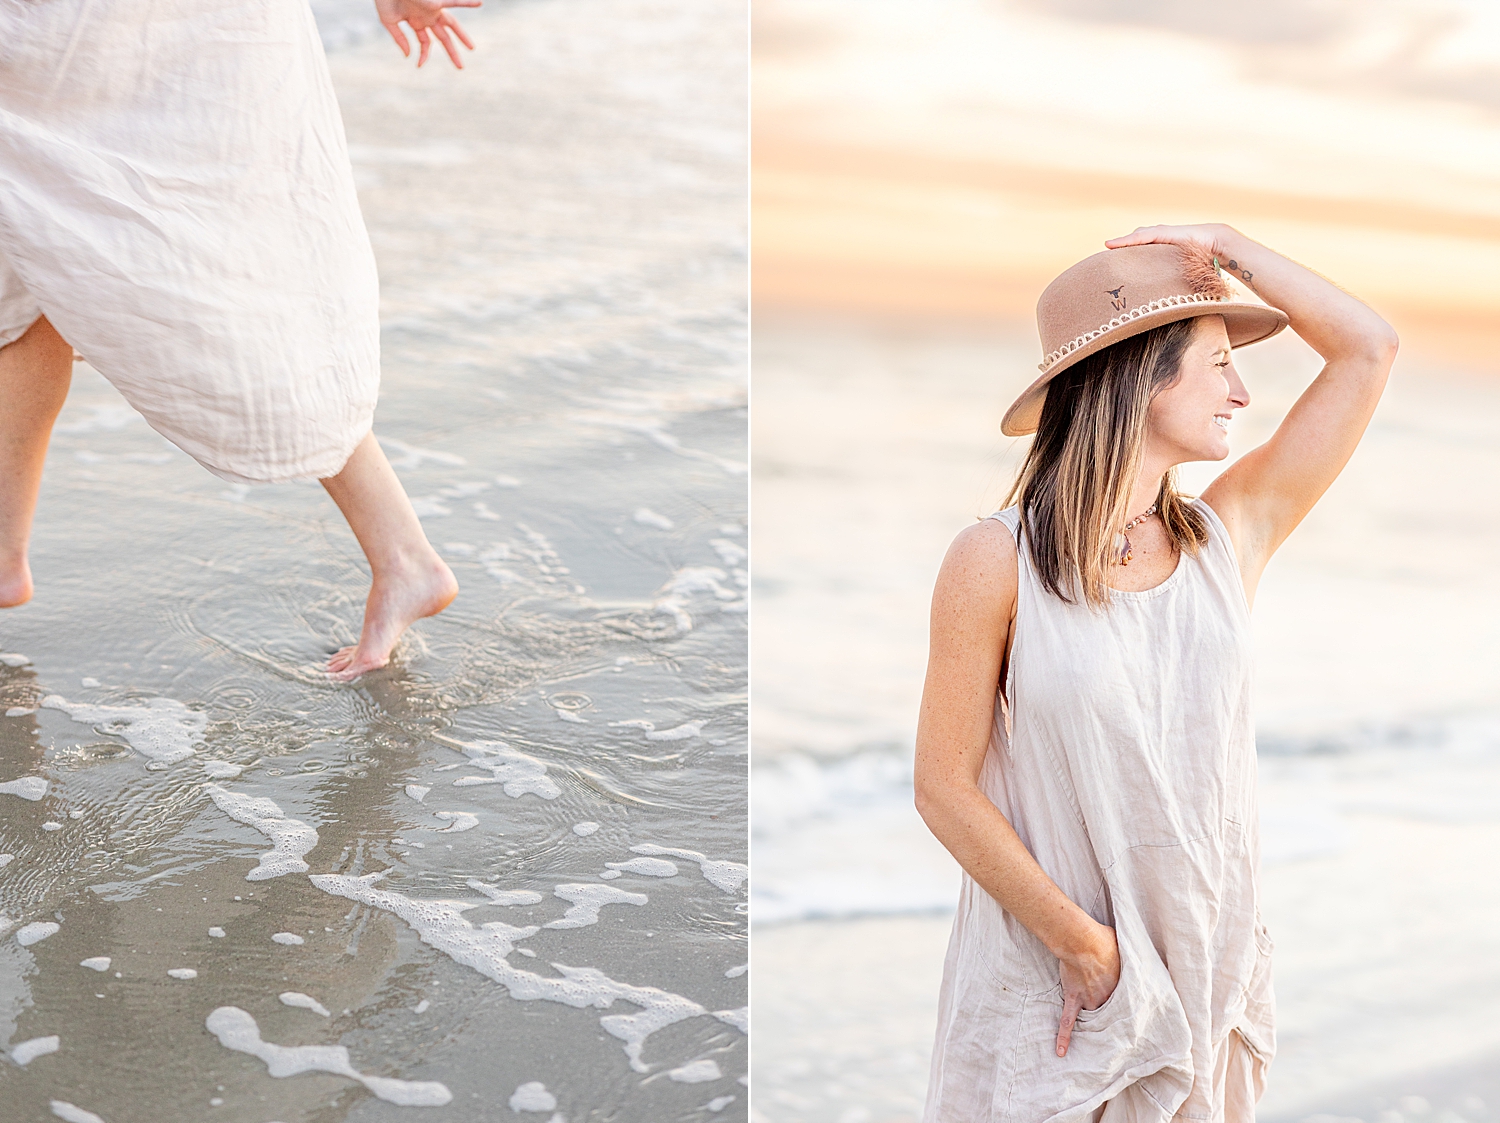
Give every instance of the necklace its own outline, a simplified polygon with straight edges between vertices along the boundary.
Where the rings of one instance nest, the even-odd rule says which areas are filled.
[[[1129,564],[1133,557],[1133,549],[1127,533],[1157,513],[1158,507],[1154,502],[1145,512],[1128,522],[1116,540],[1116,547],[1119,552],[1118,563],[1123,566]]]

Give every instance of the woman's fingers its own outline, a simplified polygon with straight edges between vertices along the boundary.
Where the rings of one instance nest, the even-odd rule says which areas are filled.
[[[463,69],[463,64],[452,39],[449,28],[442,22],[437,22],[432,25],[431,31],[436,35],[455,67],[459,69]]]
[[[1074,993],[1065,994],[1065,1000],[1056,1041],[1056,1052],[1058,1057],[1064,1057],[1067,1053],[1078,1012],[1082,1007],[1082,1000],[1081,995]]]
[[[410,44],[398,21],[386,22],[382,21],[382,25],[386,28],[402,52],[404,57],[410,57]]]
[[[418,68],[422,67],[428,59],[431,45],[431,35],[427,27],[415,27],[414,29],[420,48],[419,58],[417,64]]]
[[[455,18],[444,11],[442,21],[470,51],[475,50],[474,45]]]

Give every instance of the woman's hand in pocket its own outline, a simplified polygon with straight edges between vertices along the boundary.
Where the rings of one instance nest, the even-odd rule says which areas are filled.
[[[1056,1043],[1056,1053],[1060,1058],[1066,1055],[1079,1011],[1096,1009],[1108,999],[1118,984],[1120,976],[1120,959],[1115,929],[1092,921],[1092,928],[1080,942],[1080,947],[1059,956],[1059,963],[1064,1002]]]

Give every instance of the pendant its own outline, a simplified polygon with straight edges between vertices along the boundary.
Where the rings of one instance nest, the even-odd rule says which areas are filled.
[[[1129,564],[1133,557],[1133,550],[1132,545],[1127,535],[1121,534],[1116,537],[1115,545],[1118,552],[1118,564],[1125,566]]]

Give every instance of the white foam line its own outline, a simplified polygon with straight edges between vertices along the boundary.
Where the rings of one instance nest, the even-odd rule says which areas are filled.
[[[71,703],[56,694],[42,699],[41,706],[66,713],[75,722],[102,727],[103,732],[123,739],[135,750],[153,761],[172,764],[194,754],[195,746],[203,742],[208,719],[207,714],[191,710],[179,701],[162,697],[152,698],[143,705],[114,706]]]
[[[318,844],[317,831],[301,821],[287,818],[273,801],[226,790],[218,784],[204,784],[204,790],[225,814],[267,836],[273,843],[273,850],[259,856],[259,864],[246,875],[246,881],[264,880],[292,873],[306,872],[310,866],[301,858]]]
[[[0,794],[6,794],[18,796],[29,801],[39,801],[45,796],[48,786],[48,781],[42,777],[25,777],[12,781],[0,784]]]
[[[456,833],[469,830],[478,826],[478,818],[476,814],[465,812],[453,812],[439,811],[433,813],[436,818],[448,821],[448,825],[440,828],[425,828],[440,833]]]
[[[362,1084],[380,1099],[403,1106],[442,1106],[452,1101],[452,1094],[446,1086],[438,1082],[416,1082],[361,1074],[351,1066],[347,1048],[340,1046],[308,1046],[286,1047],[263,1041],[255,1018],[244,1010],[231,1006],[216,1008],[206,1019],[205,1026],[227,1048],[255,1056],[265,1062],[271,1077],[282,1078],[313,1071],[345,1076]]]
[[[22,946],[27,947],[46,939],[60,931],[60,925],[55,922],[47,921],[29,923],[18,929],[15,935],[16,942]]]
[[[562,794],[557,784],[546,775],[547,767],[543,762],[514,750],[500,742],[460,742],[463,752],[474,766],[490,771],[490,777],[465,776],[454,781],[454,786],[501,784],[503,792],[513,798],[519,798],[528,793],[550,801]]]
[[[645,905],[649,900],[645,894],[631,893],[611,886],[594,883],[560,884],[554,890],[554,896],[572,903],[562,918],[547,923],[543,926],[550,929],[563,929],[589,926],[598,923],[600,908],[610,904],[622,904]]]
[[[291,1007],[307,1009],[326,1018],[331,1016],[330,1012],[319,1002],[307,994],[300,992],[289,991],[280,993],[278,997],[281,1003]]]
[[[469,879],[466,884],[471,888],[485,895],[494,905],[527,905],[539,903],[543,898],[541,893],[530,890],[502,890],[474,879]]]
[[[360,877],[328,874],[310,876],[310,882],[326,892],[392,913],[411,925],[423,942],[505,987],[511,996],[521,1001],[546,1000],[577,1008],[609,1008],[618,999],[640,1008],[634,1015],[611,1015],[600,1018],[600,1026],[623,1042],[631,1068],[640,1073],[650,1071],[640,1056],[645,1042],[652,1032],[686,1019],[707,1014],[706,1008],[684,997],[653,987],[640,987],[613,980],[595,968],[576,968],[553,962],[561,977],[551,978],[518,969],[506,960],[518,941],[539,932],[537,927],[518,928],[496,921],[476,928],[463,918],[462,912],[477,905],[469,902],[420,901],[374,887],[379,873]]]
[[[666,1073],[671,1081],[683,1083],[702,1083],[720,1079],[723,1075],[718,1065],[713,1059],[701,1058],[687,1063]]]
[[[11,1058],[17,1065],[26,1066],[37,1057],[58,1052],[60,1048],[60,1036],[52,1035],[23,1041],[12,1047]]]
[[[705,879],[725,893],[735,893],[748,878],[749,870],[746,865],[725,860],[708,859],[702,853],[686,849],[666,847],[653,844],[639,844],[629,847],[632,853],[647,855],[676,857],[697,863]]]
[[[94,1113],[78,1107],[66,1101],[52,1100],[48,1103],[52,1114],[68,1123],[106,1123],[101,1117]]]

